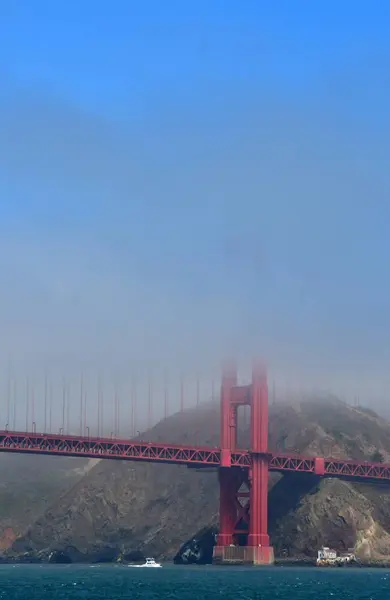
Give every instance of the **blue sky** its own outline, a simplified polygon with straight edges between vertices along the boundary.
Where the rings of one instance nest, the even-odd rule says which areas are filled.
[[[0,148],[1,266],[4,293],[0,299],[3,355],[11,358],[17,372],[31,371],[38,377],[44,366],[70,373],[84,368],[126,371],[130,364],[190,363],[213,364],[232,349],[244,358],[259,352],[267,357],[275,376],[308,385],[383,395],[388,383],[390,322],[389,231],[389,4],[384,2],[235,1],[83,1],[62,3],[14,0],[1,7],[0,102]]]

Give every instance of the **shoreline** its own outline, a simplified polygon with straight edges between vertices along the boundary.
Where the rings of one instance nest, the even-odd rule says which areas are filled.
[[[373,561],[357,562],[339,566],[317,567],[314,559],[305,558],[287,559],[277,559],[273,565],[266,565],[267,568],[315,568],[320,570],[369,569],[390,569],[390,561]],[[50,565],[57,566],[61,565],[90,566],[112,566],[116,565],[125,567],[132,563],[112,561],[90,562],[86,561],[62,562],[46,561],[30,558],[28,560],[18,559],[5,560],[0,557],[0,565]],[[239,565],[219,565],[210,563],[200,564],[195,563],[181,564],[176,564],[172,561],[160,561],[166,565],[179,567],[200,567],[205,566],[226,567],[232,566],[239,567],[244,567],[253,566],[253,568],[264,568],[264,566],[258,566],[245,564]]]
[[[296,558],[298,559],[275,559],[274,567],[312,567],[321,570],[358,569],[370,569],[374,568],[379,569],[390,569],[390,561],[358,561],[338,566],[339,565],[317,567],[314,559]]]

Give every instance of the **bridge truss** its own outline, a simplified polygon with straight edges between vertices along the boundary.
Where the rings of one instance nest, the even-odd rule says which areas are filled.
[[[221,450],[217,448],[187,445],[161,444],[134,440],[34,433],[4,431],[0,432],[0,452],[92,458],[122,460],[183,465],[198,467],[219,467],[221,463]],[[294,455],[275,453],[267,454],[269,470],[284,473],[310,473],[314,475],[331,477],[390,482],[390,465],[386,464]],[[252,464],[252,453],[247,450],[236,450],[230,455],[231,466],[249,469]]]

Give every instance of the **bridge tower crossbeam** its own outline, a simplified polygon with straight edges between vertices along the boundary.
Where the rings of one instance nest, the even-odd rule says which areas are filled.
[[[234,364],[225,365],[222,378],[220,402],[221,421],[220,428],[221,457],[219,471],[220,501],[220,527],[216,545],[214,549],[214,562],[227,564],[238,563],[246,563],[260,565],[274,563],[274,553],[269,541],[268,530],[268,468],[270,456],[268,450],[268,389],[265,369],[259,365],[254,365],[252,372],[252,383],[245,386],[237,386],[237,370]],[[250,406],[250,441],[251,469],[245,469],[232,465],[231,455],[237,448],[238,407],[246,405]]]

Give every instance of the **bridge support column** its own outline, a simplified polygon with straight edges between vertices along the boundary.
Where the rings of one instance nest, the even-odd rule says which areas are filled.
[[[222,468],[219,471],[220,499],[220,522],[218,539],[218,543],[217,545],[222,547],[231,546],[233,542],[233,533],[235,525],[236,517],[235,496],[236,498],[235,482],[232,476],[233,472],[231,468]]]
[[[233,541],[233,533],[236,515],[235,498],[234,473],[231,467],[232,431],[231,425],[232,407],[232,391],[237,382],[237,373],[234,365],[230,364],[225,366],[223,373],[220,395],[220,435],[221,457],[221,465],[219,471],[220,502],[219,511],[220,523],[216,546],[214,550],[214,556],[216,560],[223,559],[224,548],[232,547]]]
[[[221,391],[221,466],[219,472],[220,494],[220,530],[214,550],[214,563],[237,564],[247,563],[257,565],[268,565],[274,562],[273,548],[269,545],[268,526],[268,393],[265,371],[258,368],[253,369],[252,382],[250,386],[237,387],[237,377],[231,367],[224,372]],[[252,466],[249,479],[243,469],[230,467],[230,454],[236,449],[237,415],[237,406],[246,404],[251,406],[251,440]],[[247,486],[248,492],[242,491],[243,484]],[[249,502],[244,501],[249,495]]]
[[[252,551],[254,564],[270,564],[274,562],[273,548],[269,545],[268,526],[268,389],[265,369],[254,365],[252,377],[251,428],[251,440],[252,462],[250,506],[250,527],[248,539],[248,546]]]
[[[259,565],[262,564],[268,565],[274,563],[274,553],[269,541],[268,530],[268,467],[267,460],[261,457],[253,456],[253,462],[250,489],[250,517],[248,541],[247,545],[251,563]]]

